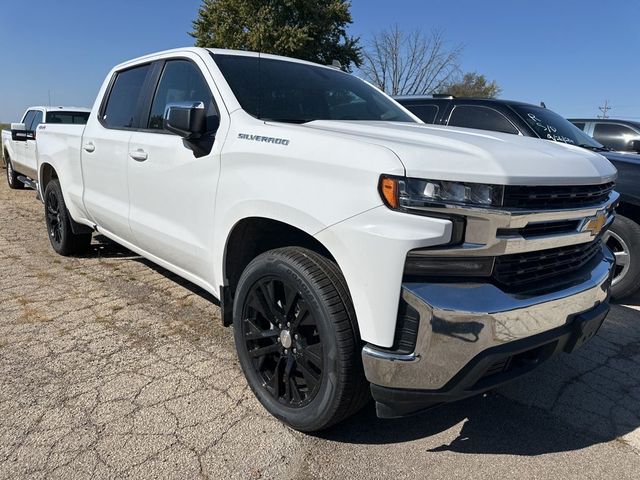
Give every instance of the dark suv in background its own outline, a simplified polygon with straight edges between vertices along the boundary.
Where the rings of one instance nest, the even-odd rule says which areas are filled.
[[[640,122],[612,119],[567,119],[572,123],[606,147],[619,152],[632,153],[640,153]]]
[[[491,99],[460,98],[444,95],[434,96],[396,96],[396,100],[426,123],[494,131],[555,141],[577,146],[600,153],[615,165],[619,174],[616,184],[616,189],[621,195],[621,201],[616,219],[612,227],[603,235],[607,245],[615,254],[617,266],[612,286],[612,295],[619,299],[632,294],[640,287],[640,155],[614,152],[589,136],[566,119],[547,108],[521,102]]]

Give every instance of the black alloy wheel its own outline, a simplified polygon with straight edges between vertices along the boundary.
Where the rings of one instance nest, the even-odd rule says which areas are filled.
[[[260,376],[266,389],[278,402],[291,407],[301,407],[307,405],[317,393],[322,379],[323,363],[323,346],[314,314],[309,310],[301,292],[289,282],[275,277],[267,277],[255,283],[250,290],[242,316],[242,328],[247,351],[252,360],[253,366]]]

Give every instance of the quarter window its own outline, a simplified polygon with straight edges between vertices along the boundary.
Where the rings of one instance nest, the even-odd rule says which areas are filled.
[[[629,144],[633,140],[640,140],[640,135],[630,128],[623,125],[610,123],[596,123],[594,130],[594,137],[597,141],[614,150],[623,151],[632,151]]]
[[[584,131],[585,125],[585,123],[583,122],[571,122],[578,128]]]
[[[105,107],[102,118],[107,127],[116,128],[132,128],[136,126],[136,115],[141,97],[143,93],[143,86],[150,68],[149,64],[118,72]]]
[[[147,125],[149,129],[159,130],[163,129],[163,119],[166,107],[173,103],[187,102],[191,103],[200,102],[204,104],[207,116],[208,130],[213,131],[217,127],[216,123],[217,111],[214,99],[210,89],[197,66],[188,60],[171,60],[166,63],[154,97],[150,114]]]
[[[463,105],[456,106],[450,116],[448,126],[457,126],[461,127],[495,131],[512,134],[518,134],[519,132],[503,114],[491,108],[482,106],[476,106]]]

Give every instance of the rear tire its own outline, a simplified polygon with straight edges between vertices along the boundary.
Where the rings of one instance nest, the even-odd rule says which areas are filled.
[[[49,239],[54,250],[60,255],[67,256],[86,252],[90,246],[92,233],[74,234],[71,225],[72,220],[66,207],[58,179],[52,179],[46,186],[44,197],[45,213],[45,217]]]
[[[618,214],[609,230],[605,234],[604,239],[607,245],[612,251],[616,259],[616,269],[611,289],[611,293],[614,298],[618,300],[633,294],[640,286],[640,226],[632,220],[628,218]]]
[[[7,182],[10,189],[19,190],[24,189],[24,185],[18,178],[18,173],[14,169],[10,157],[6,156],[6,172]]]
[[[364,375],[354,309],[342,274],[334,263],[312,251],[296,247],[287,247],[269,251],[258,256],[246,267],[239,281],[235,297],[233,313],[234,336],[240,363],[249,384],[257,398],[270,413],[296,430],[309,432],[325,429],[357,412],[369,399],[368,384]]]

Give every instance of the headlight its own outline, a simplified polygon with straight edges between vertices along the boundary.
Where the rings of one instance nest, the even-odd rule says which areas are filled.
[[[409,209],[440,204],[455,204],[484,207],[493,206],[500,206],[502,202],[504,187],[502,186],[476,183],[458,182],[382,176],[380,180],[380,193],[387,206],[394,209]]]

